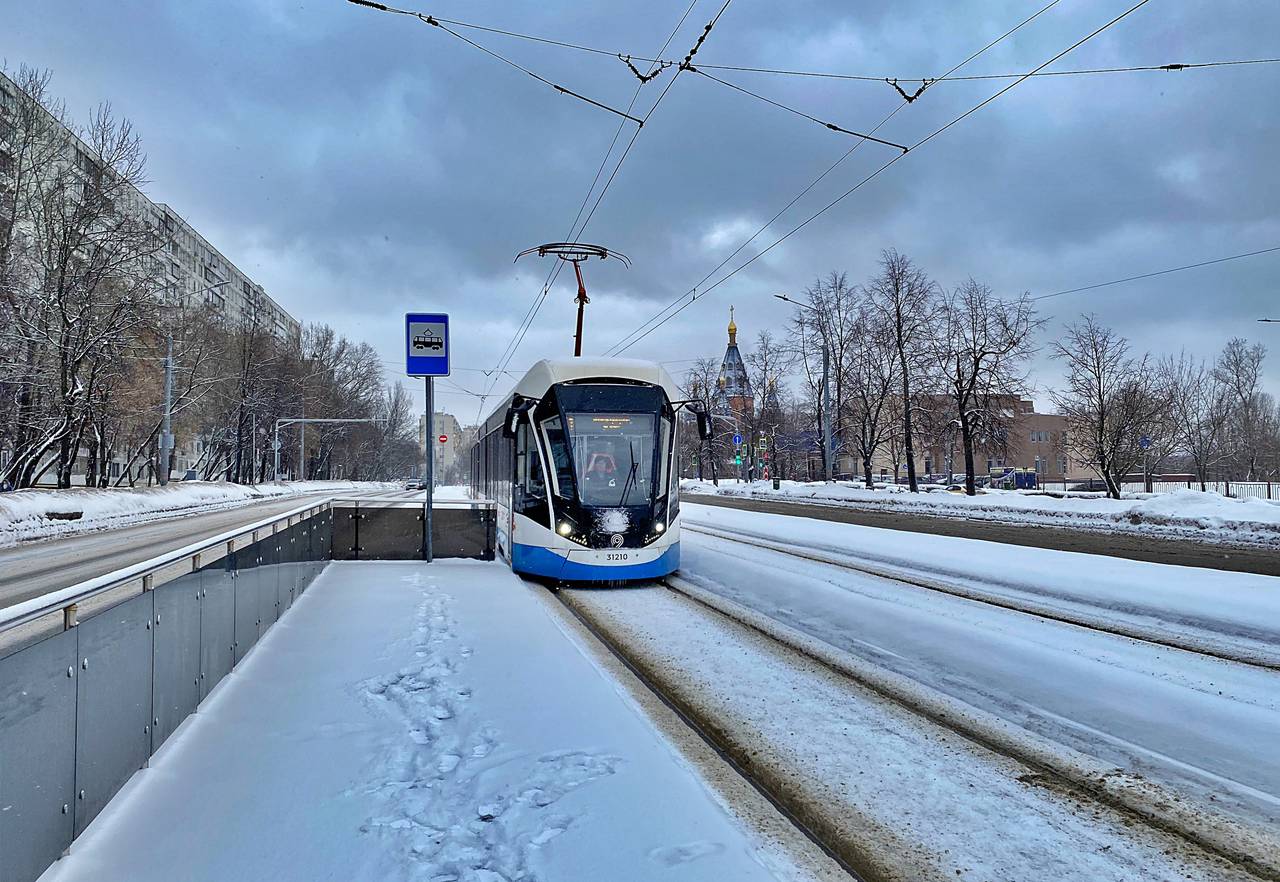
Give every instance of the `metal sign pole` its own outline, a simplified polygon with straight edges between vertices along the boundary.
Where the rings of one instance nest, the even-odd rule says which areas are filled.
[[[432,539],[432,518],[434,479],[433,377],[428,376],[425,380],[426,420],[426,489],[424,518],[425,528],[425,559],[429,564],[433,558]]]

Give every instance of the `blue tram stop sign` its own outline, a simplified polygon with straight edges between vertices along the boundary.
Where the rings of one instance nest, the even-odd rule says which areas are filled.
[[[449,320],[447,314],[418,313],[407,313],[406,318],[406,374],[412,377],[448,376],[450,372],[449,339]]]

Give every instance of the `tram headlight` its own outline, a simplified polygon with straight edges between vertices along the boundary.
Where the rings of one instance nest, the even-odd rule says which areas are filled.
[[[573,526],[567,521],[562,520],[557,527],[557,532],[562,536],[567,538],[573,533]]]
[[[663,532],[665,528],[665,523],[661,520],[657,520],[654,524],[653,528],[655,533],[659,534]]]

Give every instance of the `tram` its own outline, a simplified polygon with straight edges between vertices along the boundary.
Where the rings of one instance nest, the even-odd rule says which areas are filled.
[[[538,361],[481,424],[470,462],[472,494],[495,500],[497,511],[496,542],[499,555],[518,573],[565,582],[608,582],[657,578],[675,571],[679,564],[679,479],[677,435],[683,409],[694,413],[700,436],[710,438],[710,421],[697,402],[683,400],[670,375],[657,363],[625,359],[575,359]]]

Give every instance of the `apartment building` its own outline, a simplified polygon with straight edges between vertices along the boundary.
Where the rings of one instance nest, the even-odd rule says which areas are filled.
[[[437,482],[453,480],[454,471],[465,458],[467,451],[467,439],[459,422],[452,414],[436,411],[433,415],[433,436],[428,439],[425,413],[419,420],[419,434],[420,452],[425,463],[426,452],[429,448],[433,450],[435,457],[434,468]]]
[[[153,200],[136,188],[129,188],[122,209],[144,221],[155,233],[160,248],[142,259],[148,274],[155,280],[156,296],[164,305],[188,307],[204,302],[224,317],[229,327],[244,326],[252,322],[282,341],[297,341],[301,334],[301,323],[266,293],[264,289],[231,261],[173,207]],[[0,197],[13,183],[18,85],[0,71]],[[61,151],[59,171],[71,170],[82,177],[104,174],[104,163],[81,138],[63,125],[56,130]],[[177,438],[175,477],[180,477],[198,458],[190,439]],[[124,462],[114,462],[109,465],[109,479],[120,478]],[[83,476],[86,452],[80,451],[74,474]],[[146,473],[146,463],[134,464],[140,475]],[[4,211],[10,201],[0,198],[0,211]],[[0,448],[0,463],[11,454]]]
[[[202,301],[211,305],[232,324],[242,323],[255,317],[271,333],[281,339],[297,339],[301,330],[300,323],[266,293],[264,289],[226,257],[171,206],[156,202],[137,189],[131,187],[127,207],[132,214],[145,220],[163,243],[160,251],[145,258],[146,268],[157,280],[160,290],[157,296],[170,305],[189,306]],[[12,141],[15,134],[13,113],[19,86],[10,78],[0,71],[0,187],[13,171]],[[66,147],[61,161],[85,175],[102,174],[102,161],[74,132],[62,126],[60,134]]]

